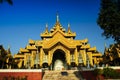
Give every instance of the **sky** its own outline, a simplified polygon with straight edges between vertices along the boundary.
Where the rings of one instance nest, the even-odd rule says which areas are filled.
[[[104,51],[104,45],[106,42],[106,46],[109,47],[109,45],[114,43],[114,40],[112,39],[105,39],[105,37],[101,35],[103,31],[97,24],[97,20],[100,7],[100,0],[11,0],[13,1],[13,5],[8,4],[7,2],[2,2],[4,3],[0,4],[0,45],[4,45],[2,46],[6,49],[8,49],[9,46],[13,55],[17,53],[18,53],[19,49],[21,48],[25,48],[25,47],[28,43],[29,39],[37,40],[41,40],[40,34],[44,32],[45,28],[45,25],[48,24],[48,28],[49,30],[53,27],[56,22],[56,15],[58,12],[60,22],[64,29],[65,28],[67,31],[68,26],[67,26],[69,22],[70,26],[70,27],[72,31],[72,32],[76,32],[76,40],[82,40],[88,37],[89,43],[93,48],[95,45],[98,51],[103,53]]]

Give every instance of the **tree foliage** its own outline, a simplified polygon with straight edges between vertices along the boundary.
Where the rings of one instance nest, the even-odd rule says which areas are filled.
[[[105,48],[105,51],[103,57],[103,62],[101,63],[108,64],[111,66],[120,66],[120,56],[119,58],[120,50],[120,44],[119,44],[115,43],[117,44],[112,44],[108,47],[110,48]]]
[[[7,2],[11,5],[13,5],[13,1],[11,0],[0,0],[0,3]]]
[[[108,38],[112,37],[116,42],[120,42],[120,0],[101,0],[100,11],[98,16],[97,23],[100,27],[100,28],[104,30],[103,31],[102,35],[106,37],[107,38]]]

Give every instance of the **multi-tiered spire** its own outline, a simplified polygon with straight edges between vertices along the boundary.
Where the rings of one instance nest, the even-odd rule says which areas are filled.
[[[57,33],[55,32],[59,32],[63,35],[65,35],[63,36],[68,38],[71,37],[75,38],[76,34],[72,32],[70,28],[70,24],[68,24],[68,31],[67,31],[61,26],[58,13],[56,15],[56,22],[54,26],[52,26],[54,27],[50,29],[50,33],[48,30],[48,25],[46,23],[46,28],[44,32],[44,33],[41,34],[41,36],[42,38],[47,37],[48,38],[49,36],[49,38],[53,36],[55,34]]]

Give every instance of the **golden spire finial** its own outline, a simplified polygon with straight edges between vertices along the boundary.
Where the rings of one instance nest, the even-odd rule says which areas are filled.
[[[50,33],[48,31],[48,24],[46,23],[45,35],[46,34]]]
[[[48,28],[48,24],[46,22],[46,28]]]
[[[56,21],[59,22],[59,17],[58,12],[56,16]]]
[[[69,22],[68,25],[68,33],[71,33],[70,26]]]
[[[70,24],[68,22],[68,28],[70,28]]]

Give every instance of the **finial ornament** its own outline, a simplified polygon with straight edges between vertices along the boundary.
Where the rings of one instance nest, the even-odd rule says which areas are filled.
[[[48,28],[48,24],[46,22],[46,28]]]
[[[71,33],[70,26],[69,22],[68,25],[68,33]]]
[[[57,12],[57,22],[59,22],[59,16]]]
[[[50,33],[49,32],[48,29],[48,24],[46,23],[45,35],[46,34]]]
[[[68,28],[70,28],[70,24],[68,22]]]

